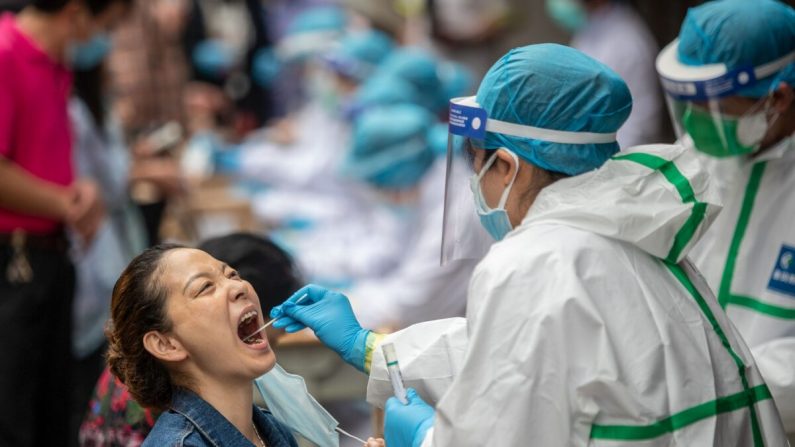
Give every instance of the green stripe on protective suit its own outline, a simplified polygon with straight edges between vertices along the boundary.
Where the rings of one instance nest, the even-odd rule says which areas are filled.
[[[635,153],[613,157],[616,160],[628,160],[636,162],[655,170],[659,170],[668,181],[672,183],[679,193],[684,203],[693,203],[693,212],[677,234],[670,252],[666,257],[666,261],[675,263],[680,257],[684,249],[692,240],[698,228],[704,220],[707,204],[697,200],[692,187],[687,179],[679,170],[674,163],[654,155],[642,153]]]
[[[746,365],[731,345],[724,332],[708,305],[686,274],[678,265],[666,263],[666,266],[692,296],[720,339],[724,347],[737,366],[739,375],[743,385],[743,391],[719,398],[684,410],[651,424],[643,426],[611,425],[594,424],[591,433],[592,439],[636,440],[651,439],[683,428],[707,418],[724,413],[742,409],[748,409],[750,413],[754,443],[754,447],[761,447],[765,445],[761,433],[757,414],[754,405],[758,402],[772,398],[770,392],[766,385],[759,385],[750,389],[746,375]]]
[[[763,302],[756,298],[731,293],[731,286],[736,268],[736,261],[753,209],[767,162],[759,162],[753,166],[745,191],[740,212],[725,264],[718,294],[718,300],[724,308],[730,305],[740,306],[775,317],[785,319],[795,319],[795,309],[778,306]]]
[[[743,391],[696,406],[677,413],[667,418],[645,426],[601,425],[595,424],[592,428],[591,439],[631,440],[642,440],[651,439],[680,429],[704,419],[724,413],[742,409],[749,408],[758,402],[772,398],[766,385],[759,385],[748,391]]]

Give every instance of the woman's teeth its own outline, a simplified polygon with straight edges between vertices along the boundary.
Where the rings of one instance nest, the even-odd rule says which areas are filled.
[[[247,338],[257,330],[259,325],[257,320],[258,312],[253,310],[244,314],[241,318],[238,327],[238,336],[245,344],[256,344],[263,341],[262,337],[258,334],[248,339]]]
[[[244,324],[248,322],[252,318],[256,317],[257,316],[257,312],[253,310],[248,312],[241,317],[240,324]]]

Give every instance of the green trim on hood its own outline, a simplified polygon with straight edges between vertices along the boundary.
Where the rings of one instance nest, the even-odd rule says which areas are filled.
[[[707,204],[696,199],[694,191],[689,181],[676,166],[674,162],[655,155],[637,152],[613,157],[613,160],[628,160],[658,171],[674,186],[684,203],[693,203],[691,215],[677,233],[671,248],[665,260],[671,263],[676,263],[686,246],[690,243],[698,228],[704,220],[707,208]]]

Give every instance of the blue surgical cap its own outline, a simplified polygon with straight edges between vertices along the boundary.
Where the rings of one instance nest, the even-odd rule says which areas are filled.
[[[354,94],[348,112],[348,118],[355,119],[359,114],[376,107],[399,104],[419,104],[419,99],[413,86],[403,79],[394,76],[386,75],[377,75],[370,78],[361,85]]]
[[[426,51],[418,48],[402,48],[392,52],[379,68],[376,75],[386,75],[399,77],[413,86],[422,105],[434,112],[441,111],[447,104],[440,94],[443,90],[443,86],[439,77],[437,60]]]
[[[446,123],[438,123],[428,130],[428,143],[431,150],[436,156],[446,156],[448,147],[449,125]]]
[[[606,133],[616,132],[629,116],[632,106],[632,99],[627,85],[614,71],[577,50],[556,44],[539,44],[513,49],[495,63],[484,77],[477,94],[477,103],[487,111],[489,118],[516,124],[563,131]],[[596,144],[564,144],[487,132],[485,142],[486,149],[508,148],[528,162],[546,170],[572,175],[576,175],[598,168],[619,150],[618,143]]]
[[[361,81],[370,75],[375,69],[391,52],[394,44],[391,38],[379,31],[372,30],[353,33],[348,35],[341,40],[338,47],[327,55],[326,60],[333,69],[345,76]]]
[[[697,66],[718,63],[724,63],[729,71],[742,67],[757,67],[773,61],[795,51],[795,9],[775,0],[723,0],[709,2],[689,10],[680,30],[678,49],[678,58],[683,64]],[[778,82],[785,81],[791,85],[795,84],[795,63],[791,63],[777,73],[739,91],[739,95],[749,97],[763,97],[778,86]]]
[[[269,88],[281,72],[283,67],[282,62],[271,47],[266,47],[257,51],[254,55],[251,65],[251,77],[260,87]]]
[[[435,159],[435,153],[428,138],[435,127],[436,121],[430,112],[418,105],[401,104],[390,106],[380,107],[360,116],[354,123],[352,137],[352,146],[342,168],[343,173],[356,178],[367,181],[379,187],[389,189],[404,189],[413,187],[420,181]]]
[[[341,8],[330,6],[320,6],[307,9],[296,16],[289,24],[286,31],[286,36],[293,36],[299,34],[315,32],[336,31],[342,32],[346,26],[347,20],[345,13]]]
[[[441,63],[438,71],[443,87],[442,91],[443,95],[442,99],[445,104],[451,99],[458,97],[467,96],[471,95],[474,87],[474,81],[472,72],[464,66],[456,62],[449,61]]]

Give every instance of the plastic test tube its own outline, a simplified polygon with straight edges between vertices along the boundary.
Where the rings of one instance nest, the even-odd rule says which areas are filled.
[[[382,350],[387,366],[388,373],[395,397],[404,405],[408,404],[407,394],[402,377],[401,371],[398,362],[394,344],[390,343],[382,344]]]

